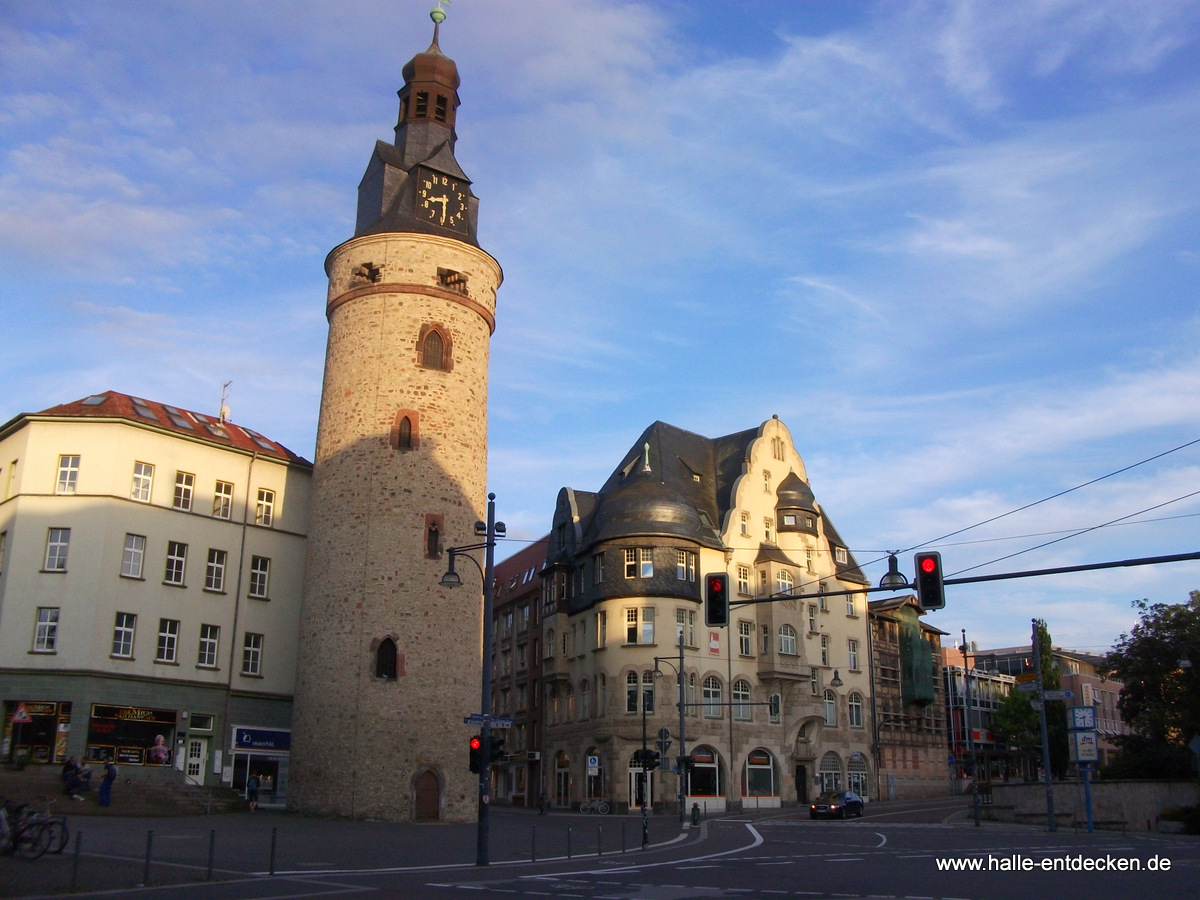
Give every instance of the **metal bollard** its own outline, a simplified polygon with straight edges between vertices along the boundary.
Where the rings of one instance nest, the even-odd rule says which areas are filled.
[[[566,843],[566,855],[569,860],[572,856],[571,837],[572,839],[572,826],[567,826]]]
[[[150,883],[150,875],[153,835],[153,830],[148,830],[144,871],[142,885],[147,887]]]
[[[698,826],[700,822],[700,812],[698,803],[693,802],[693,805],[691,815],[691,824],[694,826]]]
[[[272,827],[271,838],[269,870],[269,874],[273,877],[275,874],[276,851],[277,835],[277,829]]]
[[[536,825],[531,828],[531,862],[536,862]]]
[[[621,852],[623,855],[626,851],[626,822],[622,821],[621,826]]]
[[[602,856],[602,843],[603,825],[597,825],[597,857]]]
[[[213,874],[215,843],[215,830],[210,830],[210,834],[208,858],[206,880],[211,882]]]
[[[72,867],[70,889],[73,893],[77,887],[79,863],[81,854],[81,846],[82,832],[77,831],[76,834]]]

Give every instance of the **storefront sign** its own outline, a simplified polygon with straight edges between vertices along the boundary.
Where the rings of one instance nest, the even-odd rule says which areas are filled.
[[[291,734],[290,730],[278,729],[255,728],[242,726],[234,726],[232,746],[233,750],[254,750],[276,752],[288,752],[290,748],[290,742]]]

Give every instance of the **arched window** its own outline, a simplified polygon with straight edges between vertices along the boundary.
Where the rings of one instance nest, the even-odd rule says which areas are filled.
[[[412,420],[407,416],[403,416],[398,424],[397,437],[397,449],[404,450],[412,450]]]
[[[861,753],[856,753],[851,756],[847,766],[848,782],[848,787],[864,798],[868,797],[869,771],[865,757]]]
[[[790,572],[781,569],[777,575],[777,592],[782,593],[792,593],[794,583],[793,578]]]
[[[855,727],[863,727],[863,699],[861,694],[856,692],[850,694],[848,700],[848,717],[850,726]]]
[[[414,451],[420,448],[420,415],[417,410],[409,409],[402,409],[397,411],[394,417],[390,432],[390,443],[393,448],[400,452]]]
[[[704,714],[706,718],[722,718],[722,686],[720,680],[714,676],[708,676],[703,683],[703,692]]]
[[[779,653],[794,655],[797,653],[797,635],[795,629],[789,625],[783,625],[779,630]]]
[[[432,328],[425,337],[422,356],[424,367],[430,369],[445,370],[444,345],[441,333]]]
[[[740,679],[733,683],[732,688],[733,714],[735,719],[747,721],[751,719],[751,710],[750,703],[751,687],[748,681]]]
[[[840,759],[837,754],[831,751],[826,753],[821,760],[818,772],[821,782],[821,792],[830,792],[840,790],[842,783],[842,773]]]
[[[430,523],[427,533],[427,540],[426,555],[430,558],[437,558],[440,554],[440,533],[437,523]]]
[[[824,716],[825,724],[829,726],[837,726],[836,703],[836,694],[831,690],[824,691]]]
[[[640,680],[637,672],[631,671],[627,674],[626,681],[626,712],[632,714],[639,712],[638,705],[638,699],[640,684]]]
[[[570,722],[575,720],[575,698],[573,686],[569,683],[564,686],[565,698],[565,721]]]
[[[592,715],[592,696],[590,682],[586,679],[582,679],[580,686],[580,696],[581,700],[580,707],[580,719],[585,720],[590,719]]]
[[[644,709],[647,714],[653,714],[655,701],[654,694],[654,674],[652,670],[643,672],[642,679],[642,692]]]
[[[377,678],[390,681],[397,679],[397,648],[394,640],[390,637],[386,637],[380,643],[376,651],[375,668],[375,674]]]

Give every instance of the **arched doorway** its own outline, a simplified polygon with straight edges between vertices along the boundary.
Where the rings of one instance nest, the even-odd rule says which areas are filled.
[[[781,806],[778,775],[772,755],[766,749],[759,747],[751,751],[747,756],[742,778],[743,808],[777,808]]]
[[[868,798],[869,770],[867,760],[863,754],[857,752],[851,755],[847,765],[847,774],[848,788],[864,798]]]
[[[830,751],[822,757],[818,773],[820,780],[820,792],[830,792],[842,790],[842,771],[841,760],[837,753]]]
[[[695,802],[699,803],[702,809],[710,811],[723,811],[726,807],[726,796],[724,780],[722,776],[719,756],[715,750],[708,746],[698,746],[691,753],[694,763],[688,779],[688,803]]]
[[[414,783],[415,802],[414,807],[414,819],[421,822],[438,821],[440,817],[440,780],[434,771],[426,769],[417,776]]]

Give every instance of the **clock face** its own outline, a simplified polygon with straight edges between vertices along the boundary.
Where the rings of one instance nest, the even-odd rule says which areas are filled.
[[[467,233],[467,217],[468,189],[466,184],[451,176],[420,168],[417,178],[415,212],[418,220],[463,233]]]

